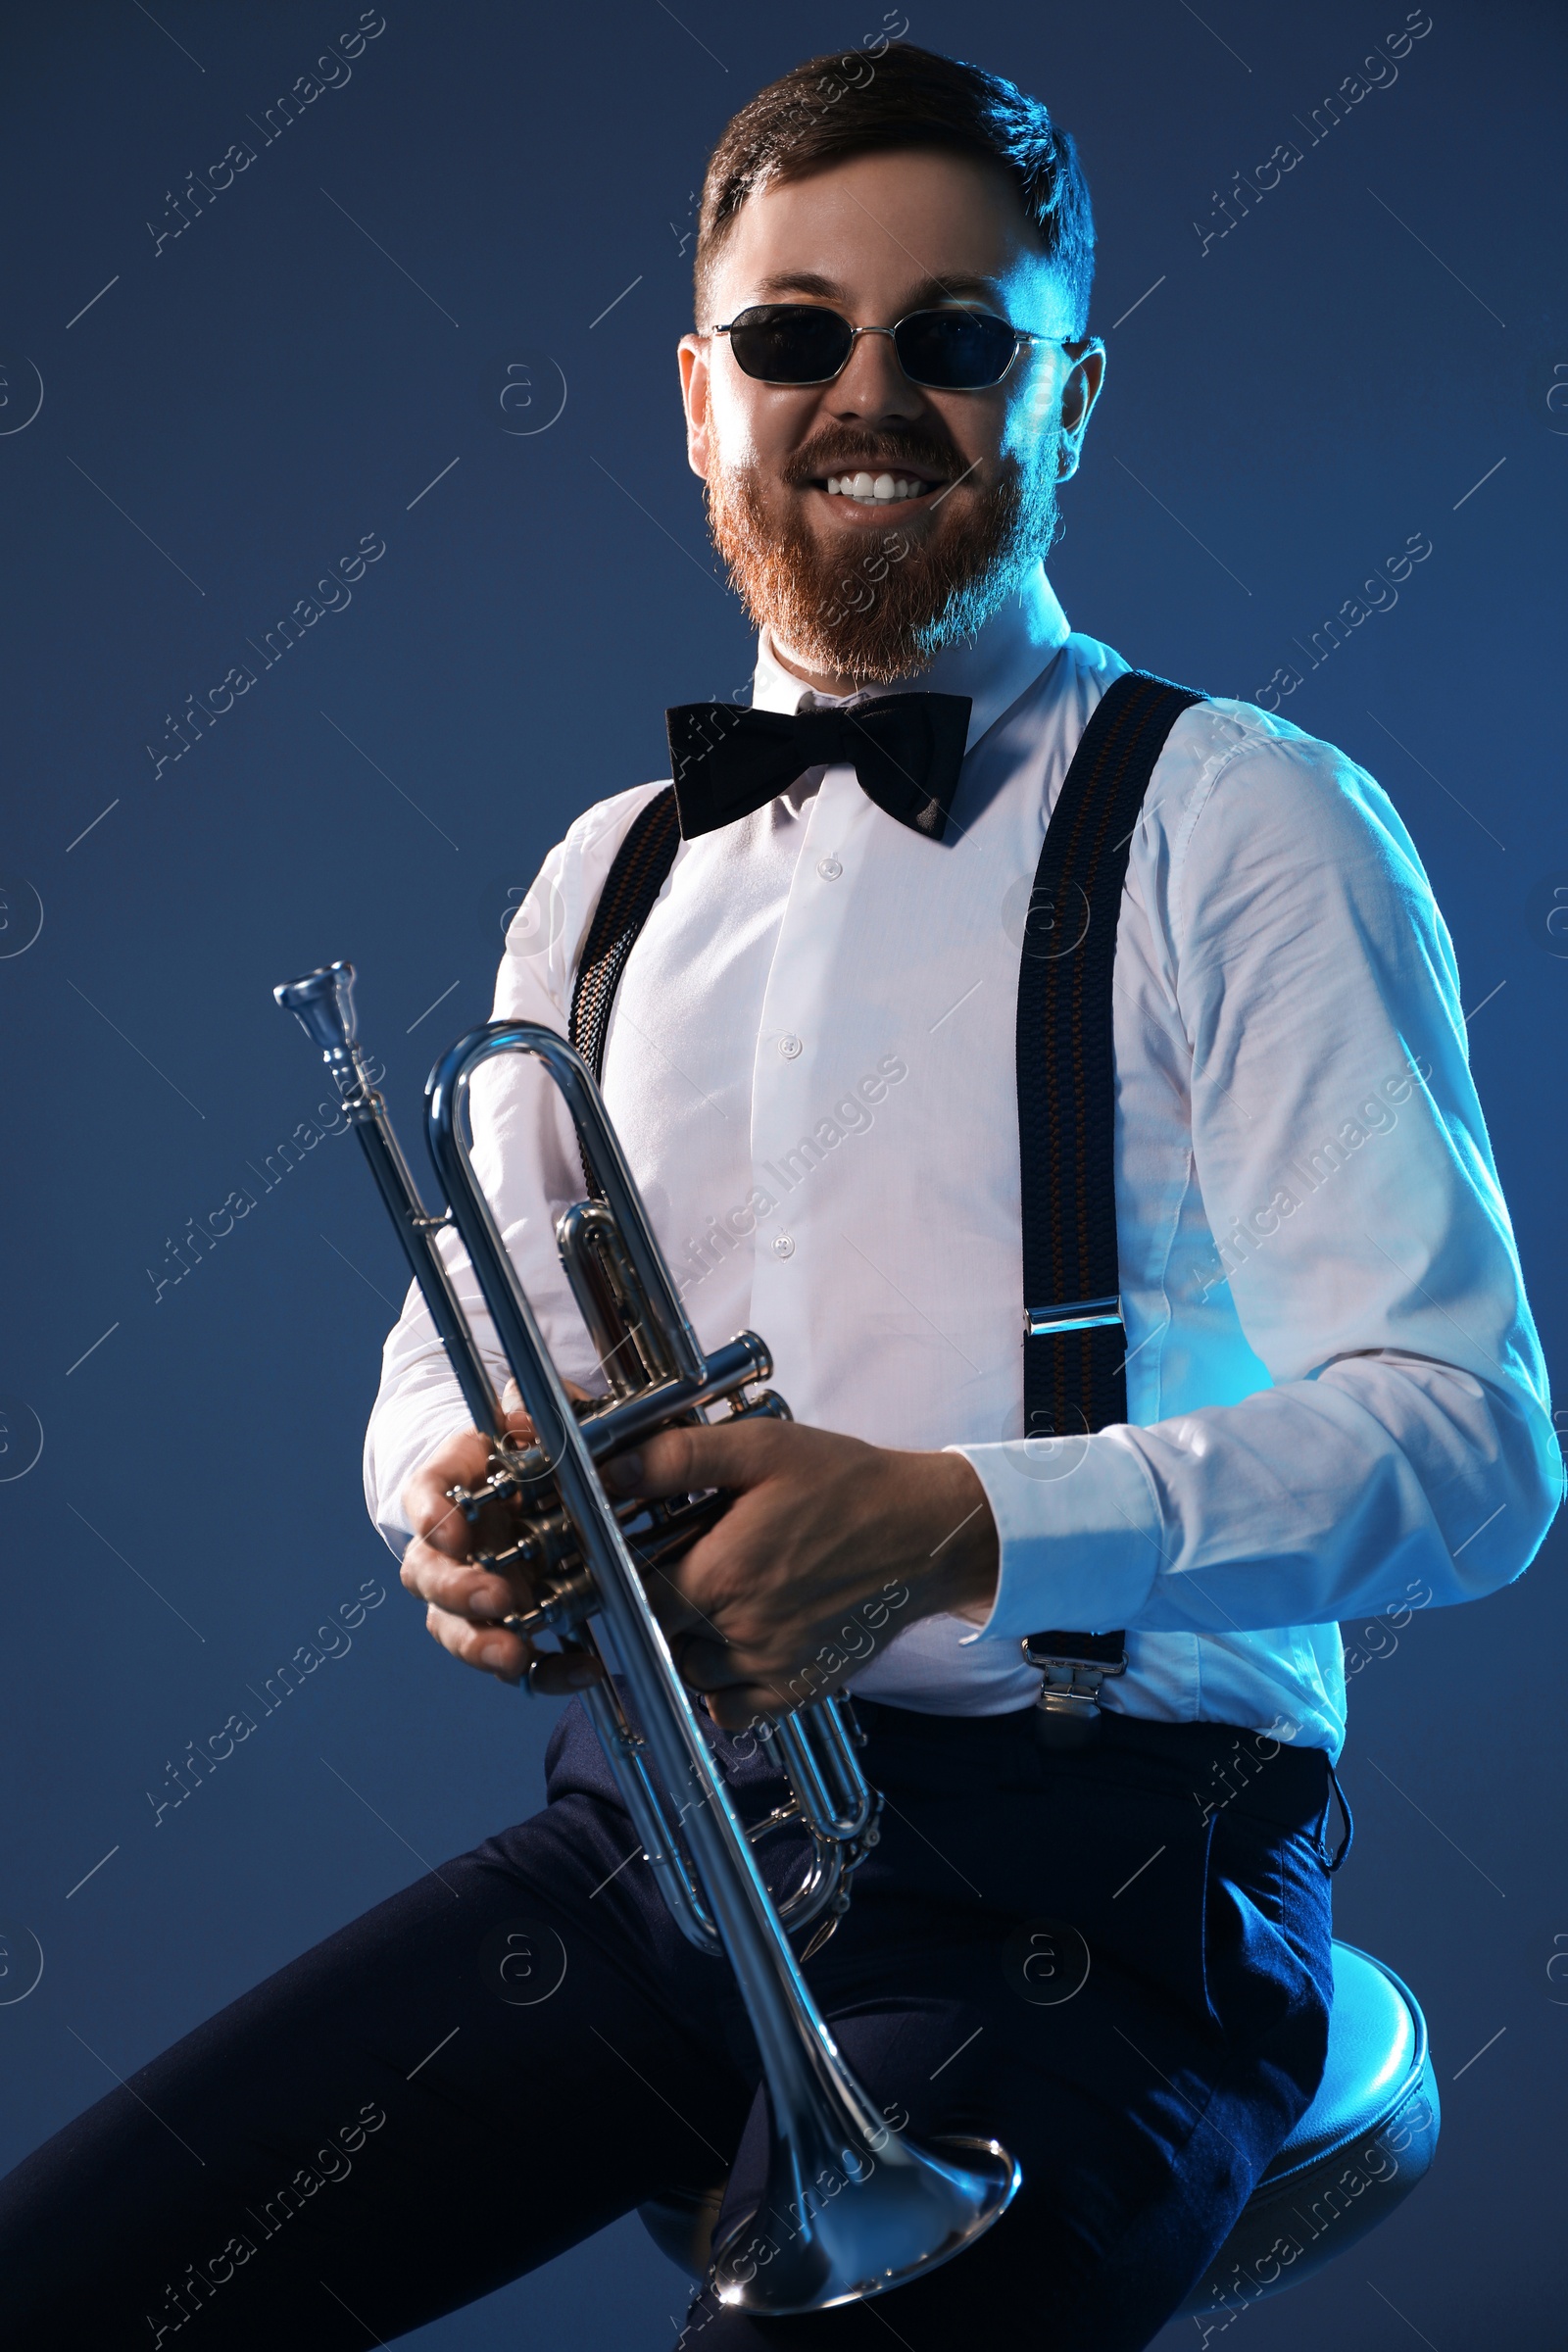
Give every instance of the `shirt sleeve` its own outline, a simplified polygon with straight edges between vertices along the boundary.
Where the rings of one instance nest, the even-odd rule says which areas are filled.
[[[958,1446],[980,1475],[1002,1538],[1000,1586],[975,1641],[1059,1627],[1238,1632],[1319,1624],[1406,1602],[1418,1584],[1441,1605],[1484,1595],[1519,1575],[1537,1551],[1563,1491],[1544,1363],[1470,1067],[1452,946],[1414,849],[1390,801],[1360,768],[1283,722],[1233,705],[1240,742],[1172,819],[1162,852],[1147,860],[1147,906],[1124,903],[1122,920],[1148,920],[1190,1065],[1191,1169],[1216,1248],[1211,1286],[1258,1365],[1254,1392],[1211,1407],[1081,1438]]]
[[[553,1233],[557,1213],[583,1194],[583,1176],[573,1129],[553,1084],[530,1057],[509,1054],[477,1072],[470,1094],[473,1164],[559,1370],[592,1392],[604,1385],[561,1266]],[[509,927],[494,997],[493,1017],[530,1021],[567,1033],[571,987],[583,938],[613,858],[633,818],[662,786],[651,783],[590,808],[550,854]],[[380,1384],[367,1433],[364,1460],[365,1493],[370,1517],[399,1557],[411,1535],[401,1498],[406,1482],[445,1439],[472,1424],[418,1288],[412,1284],[400,1317],[384,1345]],[[440,1234],[437,1244],[498,1389],[505,1386],[508,1370],[466,1254],[451,1231]]]

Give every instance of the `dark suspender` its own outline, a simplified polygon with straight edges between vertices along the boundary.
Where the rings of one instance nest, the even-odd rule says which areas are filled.
[[[1125,1334],[1120,1309],[1114,1193],[1113,958],[1129,848],[1152,769],[1176,717],[1201,696],[1135,669],[1107,687],[1084,730],[1049,823],[1026,921],[1016,1014],[1024,1294],[1025,1435],[1063,1443],[1126,1419]],[[612,864],[583,948],[570,1012],[569,1039],[601,1079],[609,1017],[625,962],[670,869],[680,838],[672,786],[656,796],[634,821]],[[1045,1672],[1041,1705],[1065,1737],[1077,1737],[1096,1719],[1100,1682],[1125,1669],[1124,1634],[1051,1631],[1026,1637],[1024,1654]]]
[[[568,1027],[569,1041],[587,1061],[596,1083],[601,1083],[610,1014],[625,962],[666,879],[681,838],[673,785],[655,796],[633,822],[611,867],[584,944],[572,997]],[[598,1184],[584,1156],[584,1171],[591,1197],[601,1197]]]
[[[1202,697],[1136,669],[1113,681],[1090,717],[1051,815],[1026,920],[1017,1007],[1017,1065],[1024,1293],[1025,1436],[1069,1447],[1086,1434],[1126,1420],[1126,1338],[1120,1302],[1114,1186],[1113,961],[1130,842],[1153,767],[1176,717]],[[1125,1635],[1048,1630],[1024,1638],[1024,1655],[1046,1675],[1040,1703],[1064,1739],[1081,1735],[1097,1718],[1101,1681],[1125,1670]]]

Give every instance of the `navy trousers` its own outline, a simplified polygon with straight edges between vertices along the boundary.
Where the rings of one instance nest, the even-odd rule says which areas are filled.
[[[765,2131],[755,2043],[728,1968],[686,1945],[662,1907],[584,1715],[573,1701],[552,1738],[546,1809],[422,1878],[234,2002],[69,2126],[0,2184],[0,2337],[16,2352],[88,2343],[361,2352],[492,2291],[660,2194],[702,2191],[730,2173],[724,2227],[756,2205]],[[1215,2249],[1320,2080],[1331,1987],[1326,1759],[1222,1727],[1106,1720],[1091,1745],[1066,1753],[1042,1745],[1036,1709],[998,1718],[934,1717],[860,1701],[866,1774],[886,1794],[881,1840],[857,1875],[851,1913],[806,1972],[850,2065],[894,2127],[999,2137],[1021,2162],[1025,2182],[1011,2208],[975,2247],[873,2303],[767,2323],[698,2293],[678,2340],[683,2352],[739,2352],[740,2346],[948,2352],[963,2336],[1044,2352],[1132,2352],[1159,2330]],[[717,1747],[743,1815],[758,1819],[781,1797],[767,1747],[718,1735]],[[803,1847],[789,1831],[763,1848],[775,1892],[800,1873]]]

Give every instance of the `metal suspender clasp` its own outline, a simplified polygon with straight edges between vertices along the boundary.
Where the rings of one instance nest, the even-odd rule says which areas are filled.
[[[1037,1339],[1083,1330],[1124,1325],[1120,1296],[1114,1294],[1104,1297],[1023,1310],[1025,1339]]]
[[[1058,1727],[1065,1743],[1087,1735],[1099,1717],[1102,1682],[1126,1672],[1127,1660],[1123,1634],[1088,1635],[1049,1632],[1024,1637],[1020,1645],[1026,1662],[1044,1673],[1042,1686],[1036,1703],[1050,1723]]]

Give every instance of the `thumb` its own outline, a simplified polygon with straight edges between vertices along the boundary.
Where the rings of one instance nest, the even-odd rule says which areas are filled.
[[[720,1489],[738,1490],[756,1484],[764,1473],[757,1443],[760,1433],[756,1428],[696,1426],[671,1428],[652,1437],[634,1451],[624,1453],[602,1465],[601,1476],[607,1490],[613,1494],[664,1497]]]

